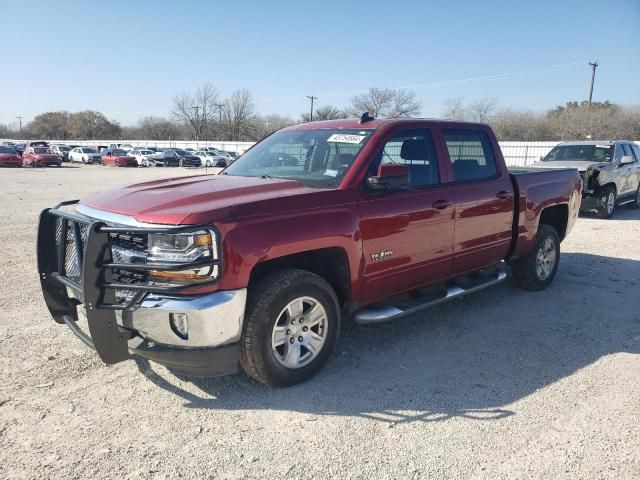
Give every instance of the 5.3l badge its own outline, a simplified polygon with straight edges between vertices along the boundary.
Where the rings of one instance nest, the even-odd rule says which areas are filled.
[[[372,262],[377,262],[381,261],[386,260],[393,256],[393,251],[389,250],[382,250],[379,252],[373,253],[370,255]]]

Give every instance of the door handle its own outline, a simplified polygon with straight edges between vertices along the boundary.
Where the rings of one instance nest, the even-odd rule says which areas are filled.
[[[507,191],[504,190],[497,192],[496,197],[499,199],[506,199],[511,197],[511,193]]]
[[[433,201],[432,207],[436,209],[441,210],[448,208],[451,204],[452,203],[445,199],[440,199],[434,202]]]

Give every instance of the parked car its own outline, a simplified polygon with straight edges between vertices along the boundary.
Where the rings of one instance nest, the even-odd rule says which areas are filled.
[[[176,153],[171,149],[163,149],[158,152],[148,156],[148,157],[144,162],[144,166],[167,167],[178,166],[179,162],[179,159]]]
[[[640,147],[632,141],[591,141],[569,142],[562,143],[553,148],[548,154],[533,166],[539,168],[578,168],[584,183],[584,188],[581,212],[595,211],[598,217],[608,219],[613,215],[616,206],[627,204],[635,208],[640,208]]]
[[[493,132],[487,125],[418,119],[373,119],[367,115],[360,119],[313,122],[288,127],[262,140],[225,170],[225,174],[155,180],[88,196],[75,205],[75,212],[55,208],[42,211],[38,236],[38,266],[45,300],[56,322],[69,325],[74,333],[93,346],[102,360],[111,364],[139,355],[166,365],[181,374],[214,375],[236,372],[240,367],[254,379],[271,385],[288,386],[310,379],[329,360],[339,332],[342,314],[353,315],[358,325],[390,321],[505,280],[510,269],[514,283],[525,290],[542,290],[552,282],[560,262],[560,244],[577,221],[583,183],[576,169],[516,169],[509,173]],[[81,241],[84,257],[66,254],[58,259],[56,244],[63,218],[68,251]],[[84,309],[91,334],[83,333],[76,321],[78,308]],[[75,235],[77,224],[86,225],[87,238]]]
[[[179,149],[172,149],[177,154],[178,158],[179,166],[184,167],[188,166],[191,167],[198,167],[202,165],[201,159],[197,156],[185,150]]]
[[[133,149],[134,148],[131,144],[123,143],[112,143],[105,147],[111,150],[121,150],[128,151]]]
[[[148,157],[156,153],[143,147],[136,147],[127,153],[132,156],[136,159],[139,166],[145,166]]]
[[[19,156],[22,157],[23,153],[24,152],[26,148],[26,144],[24,143],[17,143],[15,144],[14,145],[14,149],[15,148]]]
[[[62,162],[60,156],[51,152],[48,147],[42,146],[28,146],[22,156],[22,160],[23,166],[39,167],[50,166],[61,166]]]
[[[51,145],[50,148],[51,152],[56,154],[60,156],[63,162],[68,162],[69,160],[69,153],[71,149],[71,148],[65,145],[55,144],[56,145]]]
[[[202,150],[194,153],[194,155],[200,159],[202,164],[208,167],[219,167],[223,168],[227,166],[228,159],[225,157],[216,153],[210,151],[206,151]]]
[[[14,146],[8,144],[0,145],[0,167],[22,167],[22,160]]]
[[[138,163],[135,157],[129,154],[125,151],[116,149],[117,150],[111,150],[106,154],[101,157],[101,164],[104,166],[109,165],[113,165],[116,167],[137,167]]]
[[[71,162],[81,162],[86,164],[95,163],[99,163],[101,158],[101,154],[93,147],[86,147],[83,146],[72,149],[69,153],[69,158]]]

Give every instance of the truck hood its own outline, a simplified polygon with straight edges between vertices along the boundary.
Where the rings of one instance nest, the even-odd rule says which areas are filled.
[[[284,198],[318,191],[293,180],[215,175],[202,175],[160,180],[136,184],[110,190],[92,195],[81,200],[80,204],[99,210],[133,217],[139,222],[177,225],[182,224],[207,224],[222,218],[230,218],[280,212],[292,204]]]
[[[604,162],[578,161],[570,161],[555,161],[541,162],[543,161],[536,162],[530,166],[534,168],[550,168],[554,169],[567,168],[573,168],[578,169],[580,173],[585,172],[591,166],[603,167],[611,164]]]

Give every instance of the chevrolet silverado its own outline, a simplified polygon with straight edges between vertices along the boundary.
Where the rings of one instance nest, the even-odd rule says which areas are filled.
[[[576,169],[508,170],[492,129],[482,124],[415,119],[374,119],[366,114],[360,119],[313,122],[288,127],[259,142],[220,174],[158,180],[119,188],[64,203],[41,212],[38,239],[38,267],[45,300],[54,321],[66,325],[109,365],[139,354],[183,374],[207,376],[234,373],[241,368],[252,378],[271,385],[288,386],[307,380],[323,367],[334,348],[343,318],[353,318],[358,325],[397,319],[436,304],[494,285],[510,275],[516,285],[528,290],[543,290],[553,279],[560,261],[560,243],[572,229],[580,208],[583,181]]]

